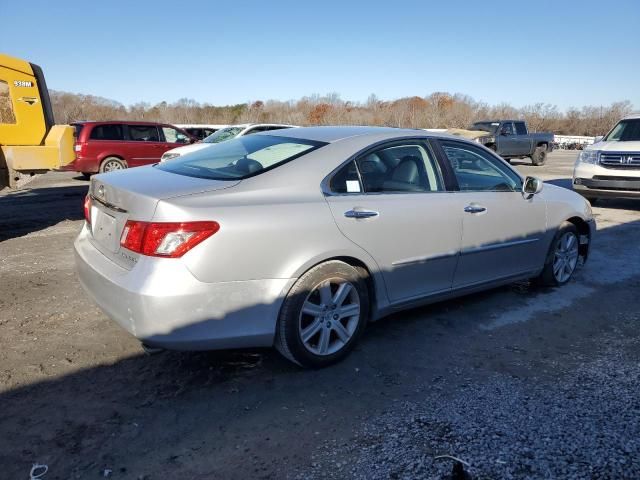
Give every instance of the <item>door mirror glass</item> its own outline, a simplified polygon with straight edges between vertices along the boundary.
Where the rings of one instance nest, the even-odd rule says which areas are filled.
[[[537,194],[541,192],[543,188],[543,181],[535,177],[528,176],[525,181],[523,185],[523,193],[527,195],[533,195]]]

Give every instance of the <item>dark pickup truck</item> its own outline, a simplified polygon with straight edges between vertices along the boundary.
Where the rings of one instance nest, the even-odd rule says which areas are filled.
[[[545,163],[548,154],[553,148],[554,137],[553,133],[529,133],[526,122],[519,120],[496,120],[476,122],[468,130],[488,132],[484,135],[475,138],[478,142],[493,150],[505,159],[530,157],[534,166],[539,166]]]

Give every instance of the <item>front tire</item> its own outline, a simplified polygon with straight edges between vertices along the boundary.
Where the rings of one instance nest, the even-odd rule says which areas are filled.
[[[533,166],[541,166],[545,164],[547,156],[547,145],[537,146],[531,157]]]
[[[543,286],[558,286],[566,284],[571,278],[575,271],[578,265],[579,255],[579,234],[576,226],[569,222],[564,222],[559,229],[552,242],[546,259],[544,268],[542,272],[534,281]]]
[[[334,260],[323,263],[312,268],[298,279],[287,296],[282,306],[277,326],[275,346],[283,356],[302,367],[311,368],[321,368],[337,362],[344,358],[354,347],[365,328],[369,312],[369,296],[367,287],[358,270],[343,262]]]

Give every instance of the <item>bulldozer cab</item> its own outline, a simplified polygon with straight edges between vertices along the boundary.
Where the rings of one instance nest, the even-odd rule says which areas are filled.
[[[25,182],[33,175],[49,170],[59,168],[74,160],[73,141],[73,127],[67,126],[55,125],[53,112],[44,76],[39,66],[0,53],[0,188],[7,186],[16,187]]]

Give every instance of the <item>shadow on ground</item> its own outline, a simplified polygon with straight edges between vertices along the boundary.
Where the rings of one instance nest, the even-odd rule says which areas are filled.
[[[48,228],[66,220],[74,221],[83,219],[83,201],[89,186],[85,185],[60,187],[25,189],[0,196],[0,242],[13,238],[19,237]]]

